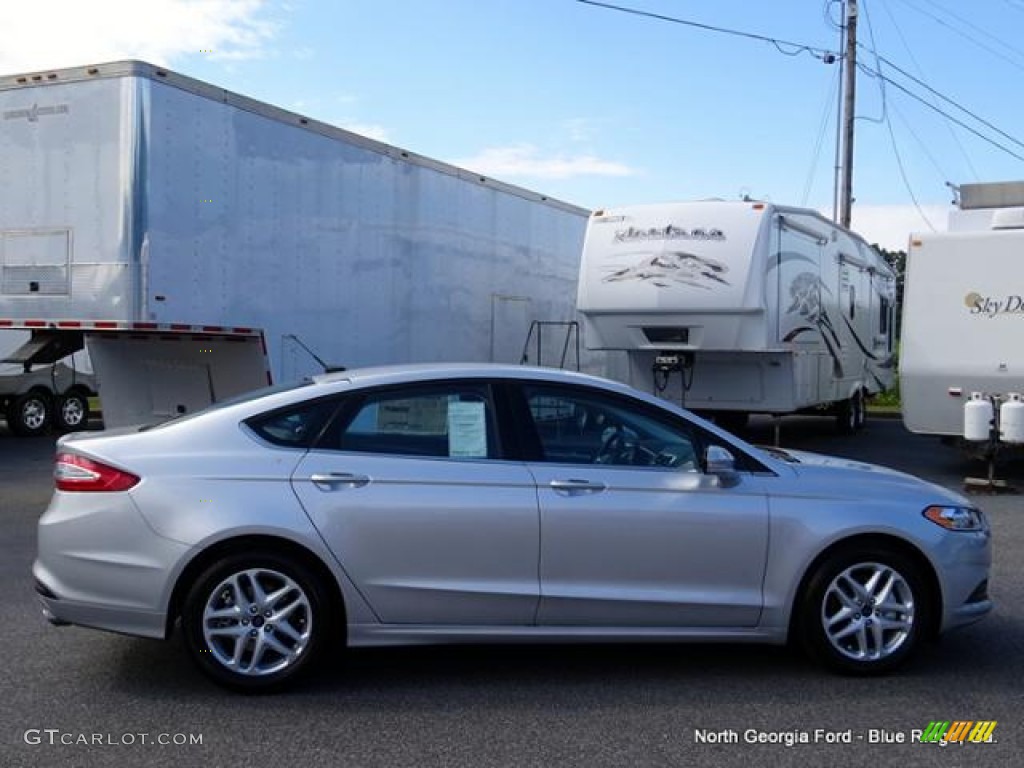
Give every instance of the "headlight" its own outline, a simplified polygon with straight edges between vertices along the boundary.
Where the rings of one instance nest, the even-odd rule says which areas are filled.
[[[925,509],[923,513],[925,517],[934,523],[950,531],[975,531],[982,530],[984,523],[982,514],[979,510],[967,507],[945,506],[934,505]]]

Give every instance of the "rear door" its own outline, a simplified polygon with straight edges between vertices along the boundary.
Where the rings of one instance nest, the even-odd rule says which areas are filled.
[[[534,622],[539,596],[539,510],[532,476],[521,461],[504,460],[492,387],[481,381],[451,381],[383,388],[355,396],[293,474],[293,486],[305,508],[340,563],[383,622],[472,625],[526,625]]]

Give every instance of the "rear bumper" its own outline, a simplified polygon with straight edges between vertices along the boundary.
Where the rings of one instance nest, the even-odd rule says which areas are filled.
[[[162,639],[166,632],[166,621],[164,612],[128,609],[64,600],[54,596],[48,596],[42,593],[44,589],[48,590],[42,582],[37,582],[37,595],[44,618],[55,626],[77,625],[130,635]]]
[[[146,637],[164,637],[166,633],[166,610],[173,584],[172,575],[190,550],[187,546],[160,536],[150,529],[127,493],[65,494],[57,491],[40,521],[38,531],[38,555],[32,569],[43,614],[52,624],[72,624]]]

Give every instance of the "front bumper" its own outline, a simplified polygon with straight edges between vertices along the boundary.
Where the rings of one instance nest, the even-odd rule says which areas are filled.
[[[994,605],[988,594],[988,587],[991,564],[991,531],[987,529],[972,533],[949,533],[937,550],[937,566],[943,598],[942,618],[939,629],[944,631],[967,625],[977,621],[992,611]]]

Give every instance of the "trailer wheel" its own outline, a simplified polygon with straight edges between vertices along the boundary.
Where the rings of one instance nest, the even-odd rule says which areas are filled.
[[[745,429],[749,422],[749,413],[740,411],[721,411],[714,414],[714,423],[730,433],[737,433]]]
[[[856,426],[856,430],[859,431],[863,430],[866,426],[867,418],[867,406],[866,401],[862,393],[858,393],[858,397],[860,405],[857,413]]]
[[[89,404],[87,395],[79,390],[72,390],[59,397],[56,404],[55,413],[55,423],[58,430],[62,433],[66,433],[84,429],[87,423],[89,415]]]
[[[9,428],[17,435],[25,437],[37,436],[45,433],[51,421],[52,415],[52,400],[49,394],[41,390],[33,390],[14,399],[7,411],[6,417]]]
[[[841,434],[852,434],[863,427],[865,422],[865,407],[862,393],[858,391],[849,399],[841,402],[837,407],[836,414],[836,429]]]

